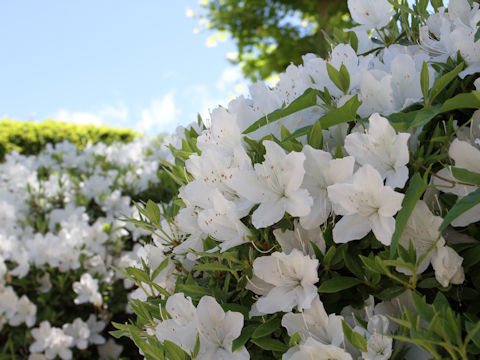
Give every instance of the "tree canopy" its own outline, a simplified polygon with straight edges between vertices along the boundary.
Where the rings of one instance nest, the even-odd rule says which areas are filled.
[[[327,34],[339,33],[351,24],[346,0],[207,0],[202,5],[205,12],[199,16],[204,19],[207,28],[228,33],[236,44],[238,52],[230,61],[240,65],[245,76],[253,81],[267,78],[273,74],[281,72],[291,63],[297,64],[301,63],[301,56],[307,53],[315,53],[323,56],[327,55],[329,47],[327,40]]]

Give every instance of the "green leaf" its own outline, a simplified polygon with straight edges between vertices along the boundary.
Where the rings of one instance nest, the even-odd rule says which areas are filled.
[[[151,276],[151,279],[154,280],[168,265],[169,258],[165,258],[153,272]]]
[[[245,345],[248,340],[250,338],[256,327],[256,325],[248,325],[243,328],[241,333],[239,337],[234,340],[233,339],[232,348],[232,352],[236,351],[236,350]]]
[[[272,338],[268,337],[264,337],[260,338],[252,339],[251,342],[255,344],[261,348],[265,350],[284,352],[288,351],[288,346],[281,342]]]
[[[430,102],[432,103],[437,96],[441,93],[452,80],[454,80],[463,69],[464,68],[464,64],[462,61],[462,63],[458,65],[455,69],[451,71],[437,79],[432,88],[430,94]]]
[[[425,125],[429,123],[434,117],[438,115],[441,107],[441,105],[437,104],[437,105],[425,107],[422,109],[416,112],[415,116],[413,120],[409,125],[409,127],[420,127]]]
[[[395,257],[399,240],[402,234],[410,216],[416,204],[423,194],[427,188],[427,184],[425,180],[421,177],[419,173],[415,173],[411,179],[404,198],[402,202],[402,206],[401,210],[397,213],[396,220],[395,231],[392,237],[390,248],[390,258],[392,259]]]
[[[278,109],[256,121],[243,132],[243,134],[247,134],[252,132],[267,124],[278,120],[282,118],[304,109],[317,105],[317,98],[319,91],[315,89],[309,88],[300,96],[289,104],[286,108]]]
[[[298,129],[291,134],[286,137],[282,140],[282,144],[286,143],[291,140],[295,139],[301,136],[308,135],[308,134],[312,127],[310,124],[309,126],[308,126]]]
[[[459,180],[463,182],[465,182],[479,186],[480,186],[480,173],[475,173],[463,168],[451,167],[451,170],[454,177]]]
[[[203,287],[201,287],[197,285],[179,285],[180,291],[186,293],[186,294],[199,295],[203,296],[204,295],[211,295],[211,292],[207,289]]]
[[[465,269],[473,266],[480,262],[480,245],[477,245],[472,248],[469,249],[462,254],[462,255],[464,259],[462,263],[462,265]]]
[[[337,88],[345,94],[348,92],[350,81],[349,73],[344,64],[341,65],[340,71],[339,71],[329,63],[326,63],[327,72],[331,81],[335,84]]]
[[[361,103],[358,99],[358,94],[349,99],[342,107],[332,110],[319,119],[322,129],[327,129],[332,126],[347,122],[356,120],[356,115],[357,111],[361,104]]]
[[[387,301],[392,299],[400,295],[404,292],[405,292],[405,288],[403,287],[390,287],[383,290],[379,293],[375,295],[375,296],[384,301]]]
[[[425,320],[430,323],[434,316],[434,311],[432,307],[426,303],[425,297],[420,297],[417,293],[413,292],[411,292],[412,299],[416,310],[420,317]]]
[[[365,337],[354,331],[347,325],[343,319],[342,321],[342,326],[343,332],[347,340],[355,347],[363,352],[367,352],[367,341]]]
[[[420,78],[421,88],[425,103],[430,103],[428,94],[429,90],[429,73],[428,66],[426,62],[424,62],[422,66],[421,74]]]
[[[128,274],[134,277],[140,281],[142,282],[149,283],[151,282],[150,279],[149,275],[143,270],[133,267],[127,267],[125,270]]]
[[[200,264],[193,266],[193,270],[208,271],[225,271],[234,273],[236,271],[235,270],[228,266],[218,263],[206,263],[204,264]]]
[[[474,91],[468,93],[463,93],[459,94],[452,98],[445,101],[441,107],[440,112],[442,113],[454,110],[468,108],[472,108],[476,109],[480,108],[480,92]]]
[[[281,328],[281,318],[274,318],[267,321],[256,328],[252,335],[252,338],[258,338],[263,337],[269,335],[279,328]]]
[[[145,355],[150,357],[153,359],[158,360],[162,360],[165,358],[158,351],[158,349],[145,341],[134,331],[130,332],[132,338],[135,343],[142,351]],[[171,360],[183,360],[186,358],[182,357],[184,358],[171,358]]]
[[[347,289],[362,283],[362,281],[356,278],[350,277],[339,276],[334,278],[327,280],[320,285],[317,292],[324,293],[333,293]]]
[[[476,205],[480,203],[480,188],[479,188],[457,201],[453,207],[449,210],[440,226],[439,231],[443,231],[451,222],[467,211],[472,208]]]
[[[186,358],[186,354],[183,349],[182,349],[177,345],[171,341],[165,340],[164,342],[164,346],[167,357],[170,360],[185,360]]]
[[[322,125],[319,119],[314,124],[309,131],[307,135],[307,143],[311,146],[316,149],[322,149],[323,145],[323,140]]]

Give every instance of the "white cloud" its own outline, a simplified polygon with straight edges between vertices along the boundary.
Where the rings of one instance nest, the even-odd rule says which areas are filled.
[[[164,132],[172,132],[179,120],[178,117],[181,111],[176,106],[174,98],[174,91],[172,90],[167,93],[166,95],[159,99],[153,100],[150,107],[141,111],[141,120],[136,124],[135,129],[140,132],[148,133],[148,134]]]
[[[64,109],[57,111],[52,117],[53,120],[72,123],[81,124],[120,126],[125,125],[127,121],[129,112],[127,107],[122,102],[116,106],[106,106],[97,111],[91,112],[74,112]]]

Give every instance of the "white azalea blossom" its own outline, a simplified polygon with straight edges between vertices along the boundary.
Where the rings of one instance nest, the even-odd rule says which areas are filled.
[[[305,155],[305,175],[303,180],[302,187],[308,190],[313,199],[313,205],[310,213],[305,216],[300,217],[300,222],[303,227],[308,230],[315,229],[326,221],[331,212],[332,208],[331,203],[328,198],[327,187],[332,184],[347,182],[353,174],[354,158],[350,156],[340,159],[333,159],[330,153],[321,150],[317,150],[306,144],[302,151]]]
[[[386,179],[386,185],[395,188],[403,188],[408,178],[408,169],[406,166],[409,160],[409,152],[407,143],[410,136],[408,133],[401,133],[397,134],[393,127],[389,123],[387,119],[377,114],[372,114],[369,119],[369,126],[366,134],[358,133],[351,133],[345,139],[345,147],[348,153],[353,156],[360,165],[370,164],[380,173],[383,179]]]
[[[476,173],[480,173],[480,150],[476,147],[466,141],[455,139],[451,144],[449,150],[449,157],[455,161],[455,167],[463,168]],[[458,183],[452,187],[450,183],[441,179],[444,178],[456,182],[457,181],[447,167],[438,172],[439,177],[432,178],[432,182],[436,185],[441,185],[446,187],[439,187],[441,191],[454,194],[460,198],[464,197],[477,189],[477,187]],[[480,204],[477,204],[456,218],[451,222],[452,226],[458,227],[462,226],[466,226],[472,223],[480,220]]]
[[[196,324],[200,337],[200,353],[197,359],[206,360],[214,360],[218,359],[225,360],[248,360],[250,357],[248,352],[244,346],[232,353],[232,345],[233,341],[240,336],[243,326],[243,315],[237,312],[229,311],[225,312],[213,297],[203,295],[196,309]]]
[[[227,250],[232,247],[248,242],[249,242],[248,236],[251,236],[251,232],[240,220],[240,216],[234,203],[227,200],[218,190],[213,190],[210,196],[214,208],[212,208],[199,212],[198,217],[198,224],[201,230],[214,239],[221,242],[220,247],[223,251]]]
[[[299,310],[309,309],[318,291],[314,284],[318,281],[317,269],[319,264],[318,259],[313,259],[308,256],[303,255],[299,250],[293,249],[288,255],[280,252],[276,252],[269,256],[263,256],[256,259],[253,264],[253,271],[254,275],[247,285],[247,288],[257,294],[262,295],[253,306],[250,315],[255,316],[263,314],[271,314],[279,311],[290,312],[296,305]]]
[[[388,186],[384,186],[381,176],[371,165],[368,164],[363,166],[354,174],[352,183],[339,184],[335,184],[328,187],[328,195],[334,206],[334,212],[343,216],[341,220],[335,224],[333,231],[333,238],[336,243],[342,243],[363,238],[372,230],[377,239],[384,245],[390,245],[391,240],[395,227],[395,219],[392,217],[401,209],[401,205],[404,195],[394,191]]]
[[[417,260],[434,246],[437,248],[444,246],[445,241],[438,230],[443,220],[441,217],[433,215],[426,204],[423,200],[419,200],[416,204],[411,215],[410,216],[399,240],[399,242],[404,248],[408,249],[411,242],[416,252]],[[417,269],[417,273],[423,273],[427,268],[435,253],[435,248],[424,259]],[[408,269],[397,267],[397,271],[410,275],[412,274]]]
[[[294,231],[290,230],[282,231],[280,228],[273,231],[275,238],[280,245],[283,252],[289,254],[294,249],[300,250],[304,255],[308,255],[313,258],[315,257],[315,253],[312,244],[315,244],[322,253],[325,253],[326,245],[321,231],[318,229],[307,230],[296,220],[294,223]]]
[[[321,343],[317,341],[312,338],[308,338],[305,342],[294,347],[290,349],[282,356],[282,360],[309,360],[313,359],[318,360],[352,360],[352,356],[343,349],[339,347],[332,345],[326,345]]]
[[[328,315],[325,310],[322,303],[317,295],[311,305],[311,307],[298,314],[294,313],[288,313],[283,316],[281,325],[287,329],[287,333],[291,336],[299,332],[303,342],[305,342],[308,338],[312,338],[317,341],[323,344],[341,347],[344,341],[344,336],[342,326],[343,317],[333,314]]]
[[[255,211],[252,216],[252,223],[257,228],[263,228],[272,225],[282,219],[286,211],[293,216],[304,216],[308,214],[313,203],[313,201],[307,190],[300,188],[304,177],[305,171],[303,167],[303,163],[305,159],[305,155],[301,153],[292,152],[288,154],[277,144],[272,141],[263,141],[266,150],[265,161],[261,164],[255,164],[254,171],[239,170],[234,174],[231,185],[239,194],[254,203],[260,203],[260,205]]]
[[[89,302],[97,306],[101,306],[103,301],[101,294],[98,291],[98,280],[93,278],[89,273],[84,273],[81,277],[79,282],[73,282],[73,290],[78,296],[74,299],[75,304],[80,304],[84,303]]]
[[[348,0],[348,7],[353,20],[362,25],[362,28],[368,29],[385,27],[388,24],[393,13],[391,4],[386,0]]]
[[[192,353],[197,339],[197,328],[191,325],[196,323],[196,317],[195,308],[190,298],[185,298],[184,293],[178,293],[169,297],[166,304],[166,309],[171,318],[172,319],[165,319],[157,324],[155,331],[156,336],[160,342],[167,340],[173,342],[189,353]]]
[[[447,287],[450,283],[455,284],[462,284],[465,279],[464,271],[462,267],[463,258],[459,255],[451,248],[447,246],[444,246],[437,249],[432,259],[432,265],[435,271],[435,277],[442,286]]]

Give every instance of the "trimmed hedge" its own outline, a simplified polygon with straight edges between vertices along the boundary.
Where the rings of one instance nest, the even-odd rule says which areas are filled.
[[[15,150],[22,154],[29,155],[37,154],[49,143],[54,144],[67,140],[73,143],[80,149],[84,148],[89,142],[94,143],[102,142],[108,144],[118,141],[123,142],[129,142],[141,135],[129,129],[119,129],[107,126],[85,125],[81,125],[54,121],[50,119],[40,123],[17,121],[11,120],[4,118],[0,123],[0,160],[4,158],[5,154],[11,151]]]

